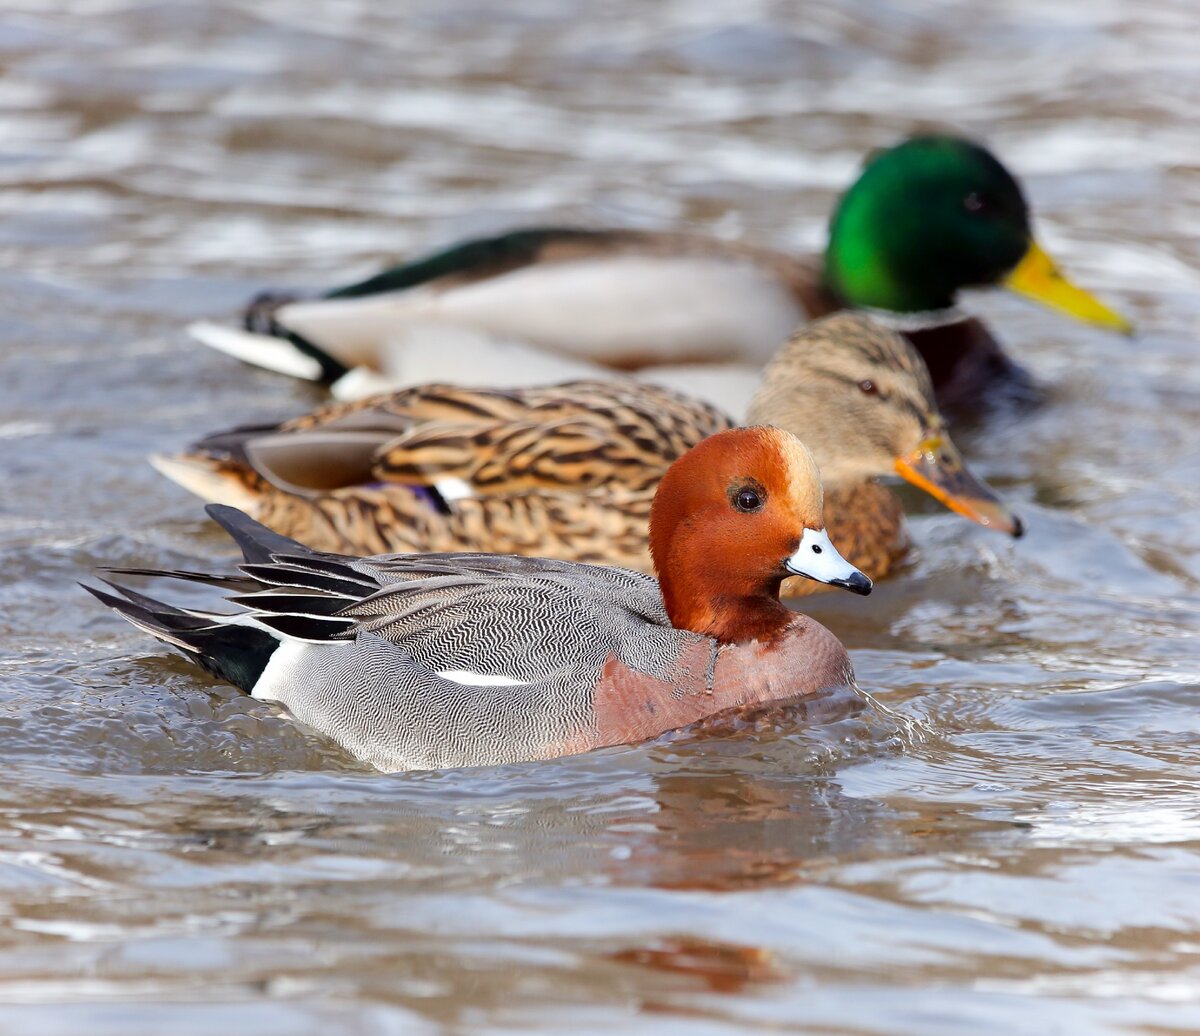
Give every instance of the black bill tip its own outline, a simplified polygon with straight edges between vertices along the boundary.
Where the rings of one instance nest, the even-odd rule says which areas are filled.
[[[856,571],[850,577],[830,581],[830,585],[838,586],[860,595],[869,595],[873,590],[873,581],[862,572]]]

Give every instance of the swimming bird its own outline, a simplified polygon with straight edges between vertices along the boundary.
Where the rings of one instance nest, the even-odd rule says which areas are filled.
[[[650,513],[649,538],[659,579],[625,570],[535,558],[482,554],[402,555],[356,558],[317,552],[263,527],[232,507],[210,506],[208,512],[235,540],[245,556],[238,575],[133,570],[142,575],[178,577],[232,590],[237,612],[221,613],[175,607],[113,583],[89,591],[136,626],[178,649],[202,667],[262,700],[278,702],[299,719],[380,770],[428,769],[543,759],[644,740],[724,712],[770,705],[853,680],[853,670],[844,648],[828,630],[779,602],[779,585],[793,574],[867,594],[872,583],[838,554],[824,529],[821,484],[813,457],[796,437],[774,428],[743,428],[712,435],[680,457],[663,476]]]
[[[998,386],[1028,386],[1029,377],[1008,358],[984,324],[955,307],[961,288],[1002,286],[1089,323],[1125,332],[1132,328],[1124,318],[1069,282],[1032,236],[1028,204],[1016,179],[985,146],[955,136],[924,134],[874,154],[835,208],[823,257],[798,257],[744,243],[653,231],[537,227],[471,240],[309,299],[267,294],[249,306],[243,331],[202,322],[190,329],[199,340],[250,362],[313,380],[333,380],[341,398],[432,381],[472,381],[506,387],[598,376],[597,364],[624,370],[656,366],[655,380],[683,388],[671,364],[719,363],[760,366],[784,337],[805,320],[850,306],[888,315],[922,352],[943,407],[977,406],[993,397]]]
[[[487,550],[651,569],[646,520],[655,488],[670,464],[699,441],[738,422],[704,402],[649,383],[610,380],[504,390],[428,385],[358,402],[333,404],[281,425],[243,428],[210,436],[181,456],[153,458],[159,471],[209,501],[236,505],[272,528],[319,549],[365,554],[399,551]],[[787,342],[763,374],[749,412],[752,423],[783,427],[811,446],[826,486],[826,522],[833,542],[850,561],[876,580],[889,574],[908,546],[900,500],[877,477],[905,478],[970,520],[1018,536],[1021,522],[966,468],[937,409],[926,366],[907,340],[862,314],[845,312],[806,325]],[[807,593],[817,584],[793,579],[785,592]]]

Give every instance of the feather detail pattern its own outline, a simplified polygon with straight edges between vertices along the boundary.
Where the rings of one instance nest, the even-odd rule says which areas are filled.
[[[367,429],[394,433],[375,453],[373,472],[378,481],[425,485],[453,476],[470,484],[475,494],[492,495],[533,488],[589,488],[618,484],[634,490],[654,487],[665,468],[699,440],[734,425],[731,419],[706,403],[654,385],[615,380],[509,390],[467,388],[450,385],[429,385],[360,401],[330,406],[280,426],[280,434],[291,435],[317,429],[324,431]]]

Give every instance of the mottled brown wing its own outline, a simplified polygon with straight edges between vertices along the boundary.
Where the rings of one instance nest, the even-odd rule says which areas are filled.
[[[318,429],[360,430],[365,428],[390,429],[398,434],[420,423],[442,422],[455,423],[475,421],[517,419],[529,408],[523,397],[524,390],[480,389],[441,384],[426,384],[349,401],[330,403],[280,425],[277,431],[287,433]]]
[[[374,473],[380,481],[433,485],[452,478],[466,483],[477,495],[500,496],[529,490],[578,491],[618,486],[637,491],[652,489],[671,462],[702,439],[734,424],[730,418],[704,403],[654,385],[632,381],[580,382],[506,392],[437,386],[424,390],[423,397],[405,402],[414,418],[435,407],[439,417],[421,420],[378,452]]]
[[[438,512],[404,485],[387,485],[304,497],[275,491],[261,494],[259,518],[263,523],[320,550],[361,555],[428,552],[480,551],[540,556],[564,560],[611,564],[650,572],[646,530],[653,490],[631,491],[618,487],[579,492],[531,491],[491,497],[484,496],[459,500],[449,513]]]
[[[732,420],[706,404],[651,384],[617,379],[514,390],[475,389],[433,384],[350,403],[333,404],[277,427],[247,428],[212,436],[196,446],[187,460],[203,471],[200,494],[249,506],[260,521],[315,548],[356,554],[466,550],[537,554],[569,560],[602,561],[647,568],[646,525],[653,491],[668,464],[701,439],[732,426]]]

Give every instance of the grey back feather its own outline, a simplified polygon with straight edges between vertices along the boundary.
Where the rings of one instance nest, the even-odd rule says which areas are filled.
[[[635,672],[669,682],[696,676],[679,667],[686,648],[700,641],[715,655],[716,642],[670,626],[656,580],[632,571],[535,558],[502,555],[434,554],[355,559],[315,554],[314,572],[338,589],[326,593],[310,585],[306,593],[240,595],[237,599],[259,622],[284,633],[284,650],[254,690],[254,696],[282,702],[301,720],[326,733],[360,757],[386,770],[503,763],[554,754],[554,746],[588,736],[594,727],[593,696],[603,668],[613,657]],[[244,566],[264,587],[294,588],[307,559],[293,555]],[[443,677],[448,672],[483,676],[479,684]],[[336,596],[342,605],[332,613],[344,623],[329,622],[328,596]],[[374,587],[352,596],[345,589],[354,581]],[[309,616],[302,639],[286,635]],[[486,677],[520,682],[488,685]]]

